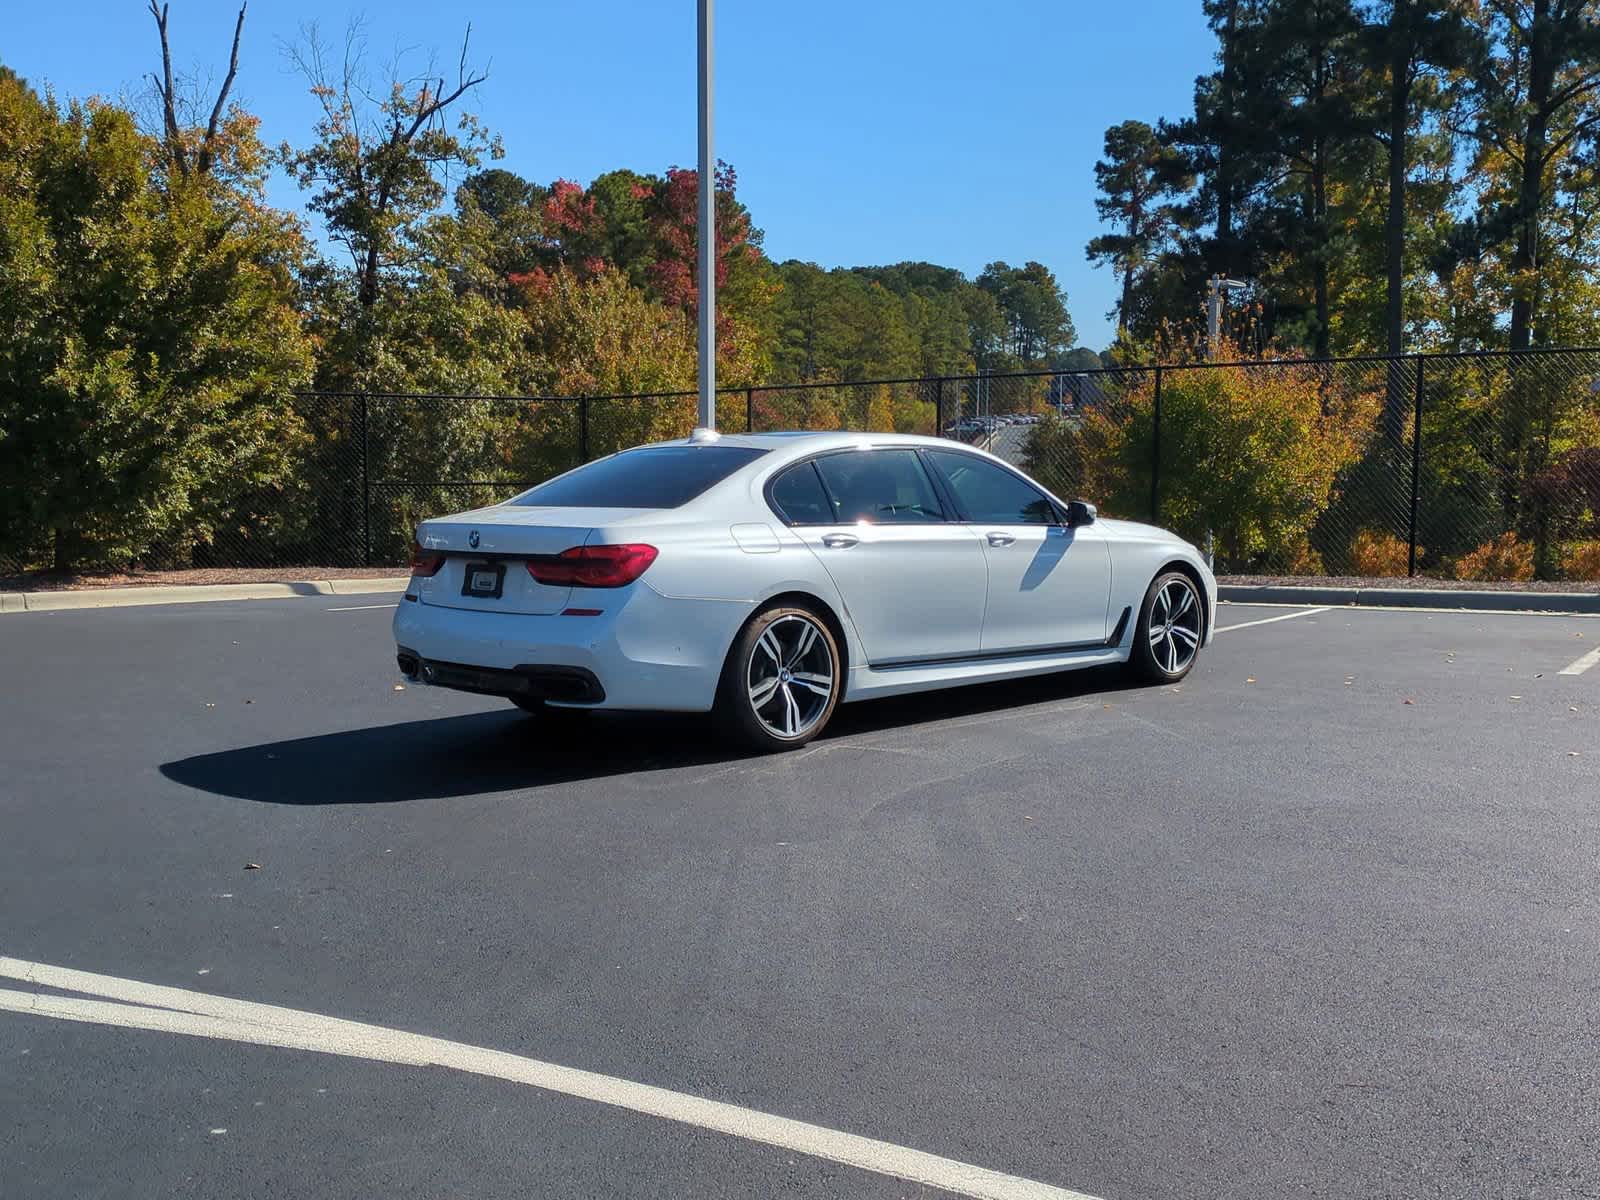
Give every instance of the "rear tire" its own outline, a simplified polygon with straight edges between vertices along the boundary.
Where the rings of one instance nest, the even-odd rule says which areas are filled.
[[[1133,673],[1142,680],[1158,684],[1172,683],[1186,677],[1196,661],[1205,630],[1204,606],[1199,588],[1188,575],[1180,571],[1170,571],[1158,576],[1149,587],[1142,605],[1129,661]]]
[[[724,666],[715,709],[717,718],[730,735],[749,746],[769,752],[800,748],[824,730],[834,713],[842,686],[842,655],[829,623],[821,614],[804,605],[783,605],[763,611],[750,620],[735,639]]]

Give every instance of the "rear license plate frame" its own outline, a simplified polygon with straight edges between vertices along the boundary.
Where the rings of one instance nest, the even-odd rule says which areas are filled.
[[[505,564],[501,562],[470,562],[464,563],[462,589],[461,594],[465,597],[481,599],[502,599],[505,575]],[[481,576],[492,575],[494,580],[492,590],[478,586]]]

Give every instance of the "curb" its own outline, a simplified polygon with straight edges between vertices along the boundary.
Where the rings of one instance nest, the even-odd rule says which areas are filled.
[[[1242,603],[1336,606],[1350,606],[1455,609],[1482,611],[1600,614],[1600,593],[1574,593],[1395,588],[1357,588],[1232,585],[1218,585],[1219,600]]]
[[[364,595],[402,592],[410,577],[379,578],[292,582],[160,586],[0,593],[0,614],[247,600],[304,598]]]

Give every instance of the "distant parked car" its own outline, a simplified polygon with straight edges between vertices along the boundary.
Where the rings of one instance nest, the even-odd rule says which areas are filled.
[[[1199,551],[1174,535],[1149,526],[1098,518],[1091,504],[1057,498],[1011,466],[972,447],[936,438],[871,434],[777,434],[720,436],[701,431],[688,440],[636,448],[582,466],[498,505],[423,522],[417,530],[412,576],[393,622],[400,672],[416,682],[506,697],[528,712],[586,709],[711,711],[747,742],[771,750],[800,746],[824,730],[840,702],[1124,662],[1143,679],[1166,684],[1185,677],[1212,635],[1217,587]]]

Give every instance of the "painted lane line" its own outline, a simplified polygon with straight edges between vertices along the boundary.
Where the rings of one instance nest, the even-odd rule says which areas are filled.
[[[270,1046],[416,1066],[437,1066],[504,1080],[722,1133],[980,1200],[1095,1200],[1088,1195],[881,1141],[730,1104],[499,1051],[317,1014],[0,957],[0,976],[109,998],[88,999],[0,988],[0,1011],[64,1020]]]
[[[390,609],[399,607],[397,603],[390,603],[386,604],[380,604],[338,607],[332,607],[324,610],[328,612],[345,612],[364,611],[378,609]]]
[[[1220,626],[1213,631],[1217,633],[1247,628],[1314,615],[1331,611],[1331,607],[1318,607],[1257,620],[1250,621],[1228,626]]]
[[[1600,662],[1600,649],[1596,649],[1582,656],[1561,670],[1558,674],[1566,676],[1576,676],[1584,673]]]

